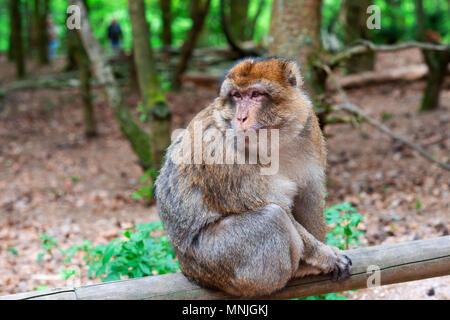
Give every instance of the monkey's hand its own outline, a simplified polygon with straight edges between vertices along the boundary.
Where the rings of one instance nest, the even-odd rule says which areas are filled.
[[[341,281],[347,278],[352,274],[350,272],[351,268],[352,262],[350,258],[337,248],[333,247],[320,243],[320,244],[310,257],[304,261],[307,263],[317,268],[323,272],[327,274],[332,272],[332,280],[337,281],[337,280]]]

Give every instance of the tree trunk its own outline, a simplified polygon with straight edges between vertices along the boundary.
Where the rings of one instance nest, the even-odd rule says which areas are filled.
[[[37,36],[38,60],[41,65],[45,65],[49,63],[48,54],[48,46],[47,23],[47,16],[49,8],[49,4],[48,0],[34,0],[34,16],[36,28]]]
[[[172,21],[171,4],[171,0],[160,0],[160,6],[162,14],[162,24],[163,26],[161,34],[161,39],[164,46],[165,47],[170,47],[172,43],[172,34],[171,27]]]
[[[152,141],[151,148],[153,162],[152,163],[154,168],[159,169],[162,164],[165,152],[170,143],[170,126],[171,114],[166,100],[161,88],[156,69],[152,50],[150,44],[150,31],[149,26],[145,17],[145,5],[144,0],[129,0],[129,10],[132,27],[134,58],[142,100],[142,106],[145,113],[150,124],[150,134]]]
[[[66,65],[64,68],[65,71],[70,71],[75,70],[78,66],[77,67],[77,62],[76,53],[78,49],[78,42],[76,32],[76,30],[67,30],[66,35],[66,45],[67,49],[66,60]]]
[[[238,41],[244,41],[249,40],[248,15],[249,0],[229,0],[230,14],[229,16],[230,26],[232,37]]]
[[[313,101],[315,108],[322,108],[324,101],[326,74],[323,70],[314,67],[314,63],[318,55],[322,49],[320,36],[321,14],[321,0],[299,0],[295,1],[287,0],[273,0],[272,17],[270,28],[269,49],[269,55],[277,55],[296,60],[299,64],[304,78],[305,87],[310,96]]]
[[[363,39],[370,40],[370,31],[367,27],[366,22],[368,17],[366,12],[368,7],[372,4],[372,0],[345,0],[344,3],[345,24],[344,22],[345,34],[345,41],[347,45],[359,39]],[[346,63],[346,69],[349,74],[367,71],[372,71],[374,68],[374,52],[371,51],[363,54],[357,55],[349,59]]]
[[[24,34],[25,42],[25,47],[24,51],[25,51],[27,57],[31,55],[32,53],[32,49],[31,51],[32,45],[32,33],[33,31],[32,26],[33,22],[30,18],[30,13],[29,2],[26,0],[23,4],[24,25],[24,30],[25,30]]]
[[[128,72],[128,83],[129,83],[128,87],[130,92],[139,94],[140,92],[139,87],[139,83],[137,77],[137,73],[136,66],[134,60],[134,48],[132,48],[130,54],[127,58],[127,62],[129,67]]]
[[[90,84],[92,75],[91,74],[89,58],[83,46],[82,40],[79,33],[74,30],[69,30],[68,33],[73,35],[72,48],[68,47],[68,50],[74,50],[73,54],[76,64],[78,65],[80,82],[80,90],[83,103],[83,112],[85,127],[85,135],[88,139],[97,136],[97,129],[93,105],[92,101],[91,88]],[[87,1],[83,0],[83,3],[88,11]]]
[[[427,78],[427,82],[421,104],[420,111],[423,111],[437,109],[439,106],[439,100],[440,94],[445,78],[447,70],[447,66],[450,62],[450,56],[449,52],[441,52],[426,50],[422,50],[426,62],[429,69],[429,73]]]
[[[10,0],[10,15],[11,37],[11,45],[13,56],[16,66],[16,73],[18,78],[25,78],[25,71],[26,67],[25,62],[25,57],[23,45],[22,30],[22,17],[20,7],[20,1],[16,0]]]
[[[439,107],[439,100],[440,94],[445,78],[447,70],[447,66],[450,62],[450,53],[447,51],[421,50],[429,70],[426,86],[419,111],[424,111],[436,109]],[[425,26],[425,15],[422,0],[415,0],[415,6],[417,26],[416,27],[417,37],[419,41],[427,41],[426,33]]]
[[[85,136],[89,138],[97,136],[97,132],[93,106],[91,92],[91,88],[90,84],[91,76],[90,65],[89,60],[80,40],[79,38],[78,42],[79,47],[77,51],[76,56],[79,68],[80,80],[80,88],[83,104],[83,111],[85,127]]]
[[[187,68],[189,60],[192,54],[197,39],[201,31],[207,14],[209,10],[210,0],[204,0],[204,4],[201,0],[193,0],[191,3],[191,19],[193,20],[193,24],[191,28],[188,33],[187,38],[182,47],[179,59],[179,62],[177,66],[173,76],[172,85],[175,90],[179,89],[181,86],[181,76]]]
[[[81,29],[79,30],[83,45],[95,70],[96,75],[99,81],[104,85],[110,106],[119,124],[121,131],[130,143],[133,149],[137,155],[141,166],[145,170],[151,168],[152,161],[150,136],[136,123],[132,115],[123,102],[123,98],[117,82],[113,75],[111,67],[107,64],[107,60],[97,39],[95,38],[87,16],[86,10],[81,0],[68,0],[68,4],[80,6],[81,15]]]

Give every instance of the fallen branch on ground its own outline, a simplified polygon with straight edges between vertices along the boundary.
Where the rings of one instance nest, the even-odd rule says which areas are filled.
[[[363,87],[368,85],[381,84],[398,81],[415,81],[425,79],[429,73],[428,67],[424,64],[414,65],[401,67],[378,71],[370,71],[353,74],[342,77],[338,80],[343,89]],[[450,67],[447,73],[450,74]]]
[[[393,132],[383,124],[365,114],[358,106],[350,102],[347,95],[329,67],[327,65],[323,65],[323,68],[334,83],[337,90],[342,98],[344,103],[334,107],[335,110],[343,110],[350,113],[355,115],[363,119],[379,130],[387,134],[396,140],[408,146],[416,151],[423,157],[437,164],[441,167],[445,169],[450,171],[450,164],[445,163],[440,161],[436,159],[419,146],[415,144],[403,137]]]
[[[326,61],[326,64],[332,68],[341,62],[350,58],[354,56],[372,51],[381,52],[388,52],[397,51],[410,48],[417,48],[430,50],[443,51],[450,51],[450,45],[440,45],[436,44],[419,42],[415,41],[409,41],[398,44],[390,45],[378,45],[366,40],[361,40],[362,44],[357,45],[353,47],[347,49],[333,56]]]

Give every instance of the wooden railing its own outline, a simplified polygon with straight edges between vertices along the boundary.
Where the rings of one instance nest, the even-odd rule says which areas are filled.
[[[354,289],[367,288],[368,284],[376,284],[377,278],[382,285],[450,275],[450,236],[437,238],[362,248],[346,251],[347,255],[353,260],[353,265],[350,277],[343,282],[333,282],[328,275],[312,276],[290,281],[284,289],[269,296],[259,298],[268,299],[282,299],[297,298],[327,293]],[[69,287],[22,293],[4,296],[0,296],[0,300],[7,299],[15,300],[44,299],[61,300],[68,299],[72,300],[115,299],[208,299],[237,299],[222,292],[202,288],[186,279],[181,273],[163,275],[116,281],[76,287]],[[374,273],[370,270],[379,270]]]

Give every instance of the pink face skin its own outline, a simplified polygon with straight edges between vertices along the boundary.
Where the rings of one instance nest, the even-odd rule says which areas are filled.
[[[263,100],[266,99],[266,94],[261,88],[255,87],[251,87],[247,89],[240,91],[234,89],[230,93],[232,98],[236,104],[236,112],[235,116],[233,120],[233,127],[237,130],[241,130],[245,131],[249,129],[259,129],[260,125],[258,124],[257,117],[257,111],[261,108]]]

